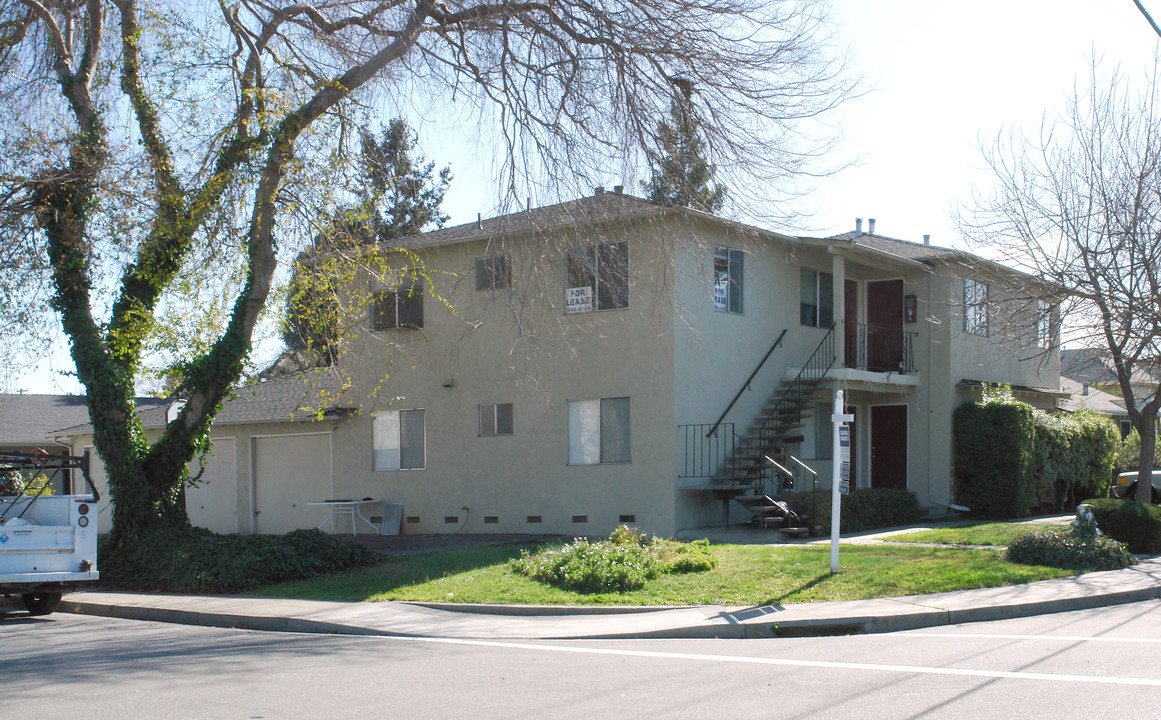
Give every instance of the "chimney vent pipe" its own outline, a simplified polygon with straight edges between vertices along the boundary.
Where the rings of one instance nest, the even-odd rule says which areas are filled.
[[[924,245],[930,245],[930,238],[931,238],[930,234],[924,234],[923,237],[923,241]]]
[[[856,222],[855,237],[859,237],[863,235],[862,226],[862,218],[856,218]]]
[[[875,228],[876,218],[868,218],[868,234],[875,234]]]

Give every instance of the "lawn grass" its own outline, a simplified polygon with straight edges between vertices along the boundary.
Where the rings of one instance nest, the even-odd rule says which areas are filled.
[[[890,536],[883,539],[894,542],[932,543],[951,545],[1005,546],[1018,536],[1035,531],[1055,530],[1064,531],[1069,529],[1067,524],[1021,523],[999,523],[981,523],[967,526],[951,528],[940,528]]]
[[[719,545],[712,548],[718,566],[707,572],[662,576],[633,592],[585,594],[557,589],[513,572],[506,563],[521,552],[517,546],[492,546],[392,558],[380,564],[327,577],[268,586],[259,592],[265,596],[348,601],[402,600],[436,602],[569,605],[753,605],[875,598],[1024,583],[1075,574],[1067,570],[1007,563],[998,550],[892,546],[842,546],[839,574],[829,574],[829,548]]]

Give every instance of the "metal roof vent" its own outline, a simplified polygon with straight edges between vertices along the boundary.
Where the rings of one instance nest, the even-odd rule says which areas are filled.
[[[859,237],[863,235],[862,224],[862,218],[856,218],[856,222],[855,237]]]
[[[875,228],[876,218],[869,218],[868,221],[868,231],[867,229],[868,234],[875,234]]]

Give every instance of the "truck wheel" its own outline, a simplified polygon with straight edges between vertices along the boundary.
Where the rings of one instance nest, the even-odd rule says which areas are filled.
[[[56,592],[43,592],[39,593],[27,593],[22,595],[22,599],[25,607],[28,613],[33,616],[40,616],[50,614],[56,610],[60,604],[62,597],[62,593]]]

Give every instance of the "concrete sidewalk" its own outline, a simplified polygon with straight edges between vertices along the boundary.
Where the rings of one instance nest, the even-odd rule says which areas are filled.
[[[705,606],[651,609],[645,608],[490,606],[451,604],[434,605],[397,602],[357,603],[218,596],[190,596],[96,592],[75,592],[65,597],[60,612],[208,626],[296,632],[485,639],[722,638],[763,638],[786,636],[884,632],[1036,615],[1161,598],[1161,557],[1145,559],[1135,567],[1012,586],[883,599],[748,607]]]

